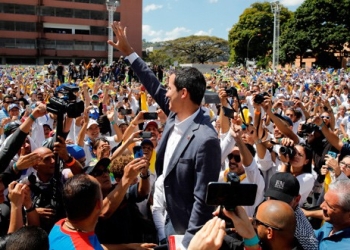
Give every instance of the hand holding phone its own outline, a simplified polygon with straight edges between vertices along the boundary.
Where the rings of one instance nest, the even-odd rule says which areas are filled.
[[[142,148],[141,146],[134,146],[133,149],[134,156],[135,160],[137,158],[141,158],[143,157],[143,153]]]

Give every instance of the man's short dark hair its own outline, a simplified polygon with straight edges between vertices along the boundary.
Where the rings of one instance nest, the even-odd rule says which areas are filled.
[[[190,98],[195,104],[200,105],[202,101],[206,88],[206,81],[202,73],[197,69],[193,67],[187,67],[182,69],[176,70],[175,75],[175,86],[177,90],[178,91],[184,88],[186,88],[190,95]]]
[[[13,99],[13,96],[11,95],[6,95],[3,97],[3,101],[4,103],[5,99],[10,98],[8,99]]]
[[[27,250],[31,249],[42,250],[48,250],[49,248],[49,242],[47,233],[41,228],[36,226],[26,226],[21,228],[12,234],[11,234],[6,243],[6,250]]]
[[[68,179],[64,186],[63,191],[63,202],[66,212],[66,214],[69,220],[76,221],[83,220],[89,217],[96,205],[97,200],[102,199],[100,191],[100,187],[98,183],[90,179],[88,175],[84,174],[80,174]]]

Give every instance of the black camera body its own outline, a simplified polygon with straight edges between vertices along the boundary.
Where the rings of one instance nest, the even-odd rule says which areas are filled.
[[[266,92],[259,94],[256,95],[253,101],[255,102],[253,103],[260,104],[264,101],[266,96],[268,96],[270,95]]]
[[[237,89],[233,87],[229,87],[231,88],[225,89],[225,91],[228,97],[233,97],[237,95]]]
[[[306,124],[302,124],[301,126],[301,130],[297,132],[298,136],[303,137],[307,136],[312,133],[319,130],[319,127],[316,125],[312,123],[308,123]]]
[[[280,153],[281,154],[285,156],[287,156],[288,155],[291,160],[296,154],[296,151],[294,147],[293,145],[293,147],[287,146],[281,146],[279,151]]]
[[[84,102],[80,100],[76,100],[78,99],[74,93],[79,91],[79,87],[71,86],[64,86],[63,90],[59,91],[54,94],[54,97],[49,98],[49,104],[47,104],[47,110],[55,114],[59,113],[67,113],[67,116],[71,118],[76,118],[80,116],[84,111]],[[59,93],[63,94],[63,97],[58,97]]]

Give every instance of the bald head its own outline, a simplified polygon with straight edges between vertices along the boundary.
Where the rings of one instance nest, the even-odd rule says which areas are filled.
[[[284,202],[276,200],[269,200],[264,202],[259,206],[256,217],[260,220],[270,225],[281,229],[280,231],[276,231],[276,233],[280,234],[285,240],[289,239],[293,240],[296,226],[296,220],[294,212],[290,205]]]
[[[40,155],[43,154],[52,153],[52,152],[49,148],[45,147],[40,147],[36,149],[32,152],[35,153],[39,153]]]

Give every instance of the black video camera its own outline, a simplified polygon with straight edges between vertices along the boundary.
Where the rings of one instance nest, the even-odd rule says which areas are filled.
[[[255,102],[253,103],[260,104],[264,101],[266,96],[268,96],[270,95],[266,92],[259,94],[256,95],[253,101]]]
[[[84,102],[81,100],[77,100],[77,96],[74,94],[79,91],[79,87],[71,86],[64,86],[62,90],[55,92],[54,96],[49,99],[49,104],[47,104],[47,110],[52,113],[56,114],[59,112],[64,114],[67,113],[67,116],[71,118],[76,118],[80,116],[84,111]]]
[[[319,130],[319,128],[316,124],[310,123],[306,123],[308,124],[302,124],[301,126],[301,130],[297,132],[298,136],[303,137],[307,136],[312,133]]]

